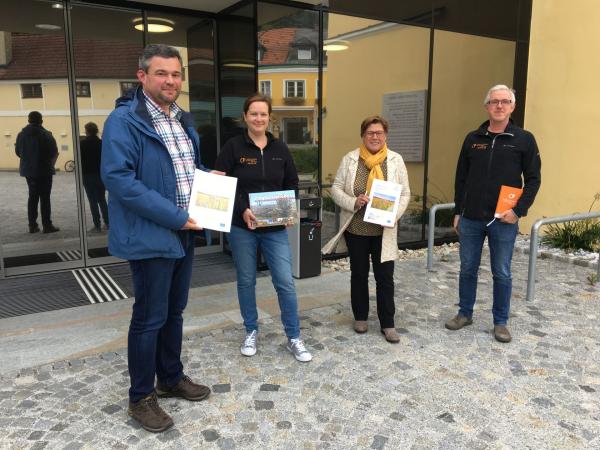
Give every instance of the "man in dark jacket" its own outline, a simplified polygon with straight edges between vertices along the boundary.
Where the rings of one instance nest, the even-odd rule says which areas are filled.
[[[460,245],[459,313],[445,323],[446,329],[457,330],[472,323],[473,308],[475,304],[478,274],[483,244],[487,235],[493,278],[493,303],[494,337],[500,342],[510,342],[512,338],[506,326],[509,318],[511,292],[512,288],[511,263],[515,240],[518,230],[518,219],[526,215],[534,200],[541,183],[541,161],[534,135],[514,125],[509,117],[515,108],[515,97],[513,91],[505,85],[496,85],[489,90],[484,102],[489,119],[476,130],[468,134],[463,144],[457,166],[455,182],[455,209],[454,228],[459,235]],[[522,194],[512,209],[496,213],[500,190],[502,185],[513,188],[522,188]]]
[[[109,227],[108,211],[105,193],[105,187],[100,177],[101,149],[101,140],[98,136],[99,130],[97,125],[93,122],[87,122],[84,127],[86,135],[80,142],[81,156],[81,164],[83,180],[83,185],[88,199],[94,227],[87,231],[93,233],[97,233],[101,232],[101,227],[100,214],[104,220],[105,228]]]
[[[43,232],[49,234],[60,230],[51,223],[51,204],[50,200],[53,176],[55,172],[54,165],[58,156],[57,144],[51,133],[42,127],[42,114],[37,111],[31,111],[28,116],[28,125],[18,134],[15,147],[15,151],[20,160],[19,171],[21,176],[26,178],[29,192],[28,199],[28,214],[29,234],[41,231],[37,223],[38,211],[38,204],[40,204]]]
[[[101,175],[109,194],[109,253],[129,261],[132,272],[135,299],[128,337],[128,363],[131,385],[129,391],[129,412],[147,431],[160,432],[174,425],[171,417],[158,405],[157,397],[179,397],[192,401],[204,400],[210,393],[210,388],[195,383],[184,373],[181,358],[183,320],[182,313],[187,304],[194,252],[194,231],[201,229],[187,212],[196,167],[204,169],[200,163],[199,139],[194,127],[191,114],[185,112],[175,103],[182,88],[182,61],[178,50],[165,45],[151,44],[144,49],[137,74],[142,87],[117,101],[117,106],[105,122],[102,143]]]

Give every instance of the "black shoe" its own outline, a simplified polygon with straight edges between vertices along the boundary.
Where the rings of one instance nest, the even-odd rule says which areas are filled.
[[[29,226],[29,233],[36,233],[40,231],[40,229],[38,225],[37,224],[33,226]]]
[[[140,423],[141,426],[146,430],[152,432],[162,432],[173,426],[173,421],[169,415],[158,405],[156,393],[155,392],[137,402],[129,402],[128,414]]]
[[[44,226],[43,231],[44,234],[52,233],[60,231],[60,229],[59,228],[54,226],[55,225],[51,225],[47,226]]]
[[[194,383],[188,376],[183,375],[182,379],[174,387],[168,387],[157,380],[156,390],[158,397],[179,397],[191,401],[200,401],[208,397],[211,391],[207,386]]]

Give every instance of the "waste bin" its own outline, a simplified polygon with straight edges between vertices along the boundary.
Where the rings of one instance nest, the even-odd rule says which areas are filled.
[[[319,197],[300,197],[297,201],[297,208],[299,217],[299,221],[293,226],[288,228],[289,238],[292,256],[292,273],[295,278],[306,278],[320,275],[321,271],[321,215],[322,199]]]

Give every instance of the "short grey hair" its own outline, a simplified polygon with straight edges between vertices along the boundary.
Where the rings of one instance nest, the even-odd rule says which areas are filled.
[[[150,65],[151,60],[153,57],[172,58],[177,58],[183,67],[183,62],[180,54],[178,50],[171,46],[164,44],[148,44],[144,49],[142,54],[139,59],[139,68],[145,72],[147,72]]]
[[[486,95],[485,99],[484,100],[484,105],[487,105],[490,100],[490,97],[493,92],[500,91],[506,91],[510,93],[512,103],[514,104],[516,103],[516,99],[515,95],[514,90],[505,85],[499,84],[490,88]]]

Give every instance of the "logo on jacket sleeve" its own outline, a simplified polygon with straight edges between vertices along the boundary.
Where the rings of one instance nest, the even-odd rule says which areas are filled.
[[[240,157],[239,161],[241,163],[239,164],[252,165],[256,165],[258,160],[257,159],[257,158]]]

